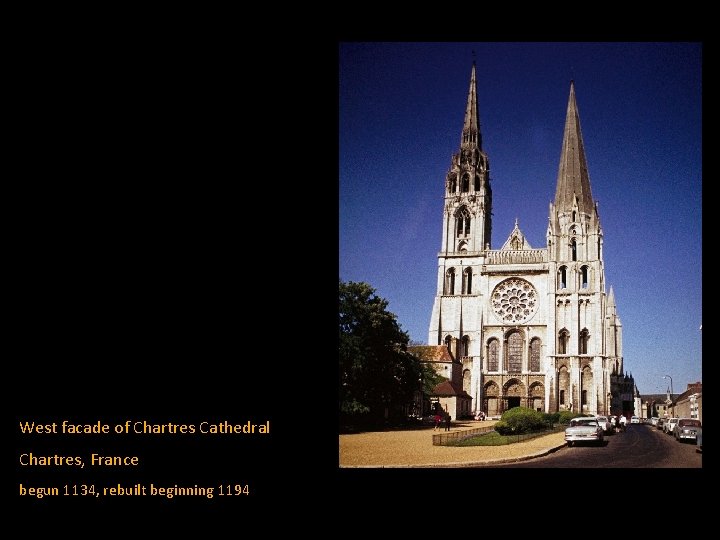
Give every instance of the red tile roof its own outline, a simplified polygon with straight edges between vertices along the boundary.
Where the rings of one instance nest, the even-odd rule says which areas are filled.
[[[448,397],[452,396],[465,397],[471,399],[471,396],[464,391],[459,385],[451,383],[450,381],[445,381],[435,386],[431,395],[435,397]]]

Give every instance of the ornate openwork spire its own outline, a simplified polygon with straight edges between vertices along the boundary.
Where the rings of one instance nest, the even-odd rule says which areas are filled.
[[[461,140],[461,147],[476,147],[482,150],[482,143],[480,131],[477,98],[476,69],[475,62],[473,62],[469,92]]]

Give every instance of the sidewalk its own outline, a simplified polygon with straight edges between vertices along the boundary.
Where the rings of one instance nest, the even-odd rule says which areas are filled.
[[[377,468],[438,467],[462,467],[473,465],[509,463],[546,455],[565,446],[564,432],[554,433],[518,443],[500,446],[455,447],[449,446],[432,446],[432,435],[441,432],[430,427],[426,429],[401,431],[373,432],[339,435],[340,468],[367,467]],[[453,423],[452,431],[465,431],[479,427],[492,426],[496,421],[465,421]]]

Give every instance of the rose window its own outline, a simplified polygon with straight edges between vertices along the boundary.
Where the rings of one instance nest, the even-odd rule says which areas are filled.
[[[521,323],[527,321],[536,312],[538,299],[536,290],[528,281],[518,278],[511,278],[503,281],[495,287],[491,299],[493,310],[503,322],[512,323]]]

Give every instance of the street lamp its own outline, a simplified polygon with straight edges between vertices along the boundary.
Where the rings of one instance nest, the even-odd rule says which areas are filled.
[[[671,417],[674,417],[674,410],[673,397],[672,397],[674,393],[673,388],[673,382],[672,377],[668,375],[664,375],[663,378],[665,379],[669,378],[670,380],[670,397],[672,408]]]

